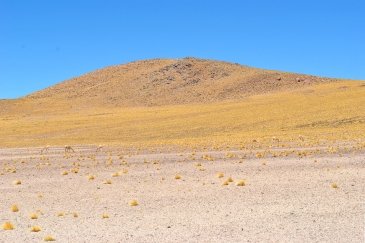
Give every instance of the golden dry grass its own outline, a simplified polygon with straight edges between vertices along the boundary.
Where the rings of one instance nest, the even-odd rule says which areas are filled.
[[[44,237],[44,241],[56,241],[54,237],[50,235]]]
[[[10,222],[5,222],[2,226],[3,230],[13,230],[15,228],[13,224]]]
[[[21,185],[21,181],[19,180],[14,180],[13,183],[15,185]]]
[[[29,215],[30,219],[38,219],[38,215],[36,213],[32,213]]]
[[[246,185],[244,180],[239,180],[236,184],[236,186],[245,186]]]
[[[41,231],[41,227],[37,226],[32,226],[30,229],[31,232],[40,232]]]
[[[129,203],[130,206],[138,206],[139,204],[137,200],[131,200]]]
[[[339,186],[335,183],[332,183],[331,186],[332,188],[337,189],[338,187]]]
[[[54,112],[51,104],[43,114],[17,112],[0,116],[0,146],[34,146],[74,144],[98,144],[136,146],[147,145],[166,145],[170,144],[187,145],[241,144],[250,143],[254,140],[263,143],[272,144],[273,136],[283,142],[303,141],[315,143],[320,140],[332,141],[337,140],[346,141],[350,140],[361,139],[365,137],[365,86],[363,82],[357,81],[346,81],[321,84],[300,89],[254,96],[241,101],[223,102],[208,104],[196,104],[155,107],[104,108],[96,106],[93,110],[81,109],[77,112]]]
[[[10,209],[12,213],[13,212],[18,212],[19,210],[18,206],[14,204],[15,205],[12,205]]]

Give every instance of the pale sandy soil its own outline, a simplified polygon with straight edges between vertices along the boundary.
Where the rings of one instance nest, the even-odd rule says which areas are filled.
[[[39,149],[0,149],[0,199],[0,224],[10,220],[16,228],[10,231],[0,230],[0,242],[41,242],[46,235],[51,235],[59,242],[364,242],[365,226],[365,152],[343,154],[319,154],[304,158],[293,156],[281,158],[246,159],[226,158],[225,152],[198,153],[191,160],[191,153],[149,153],[129,156],[121,151],[112,150],[101,152],[97,157],[98,165],[90,159],[79,155],[95,154],[95,149],[78,148],[72,158],[65,158],[62,149],[52,149],[44,156],[48,159],[40,160]],[[243,187],[236,186],[234,182],[227,186],[222,186],[223,181],[230,175],[234,180],[245,179],[247,185]],[[73,168],[72,162],[80,162],[79,172],[62,176],[61,172]],[[110,174],[127,168],[129,172],[113,178]],[[38,224],[43,230],[35,233],[30,232],[29,227]],[[30,220],[29,213],[41,210],[38,219]],[[208,161],[201,158],[201,154],[212,154],[215,161]],[[9,211],[12,204],[17,204],[20,210],[16,213]],[[138,200],[139,206],[131,207],[128,203],[133,199]],[[121,165],[119,154],[123,154],[127,165]],[[92,182],[87,179],[87,174],[93,174],[96,178]],[[225,177],[220,179],[215,176],[217,172],[223,172]],[[113,165],[108,165],[109,151],[112,155]],[[3,170],[16,167],[16,173],[11,173]],[[15,179],[21,180],[22,185],[12,185]],[[102,184],[105,179],[111,179],[112,185]],[[199,170],[196,163],[201,163],[204,170]],[[108,214],[110,218],[102,219],[102,213]],[[183,177],[179,180],[174,179],[176,173]],[[64,212],[66,216],[58,217],[57,212]],[[337,189],[331,187],[332,182],[338,184]],[[72,212],[78,212],[78,218],[73,217]],[[238,157],[243,152],[235,152]]]

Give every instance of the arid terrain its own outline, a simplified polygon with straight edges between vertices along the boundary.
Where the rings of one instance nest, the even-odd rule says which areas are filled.
[[[40,149],[2,149],[0,155],[3,166],[8,170],[0,176],[1,210],[0,221],[13,223],[15,230],[1,231],[0,238],[2,242],[38,242],[48,235],[60,242],[187,242],[202,242],[221,241],[254,242],[261,241],[282,242],[293,241],[364,242],[365,192],[365,154],[358,149],[350,148],[336,152],[330,151],[326,148],[302,150],[302,155],[296,151],[277,149],[270,150],[278,156],[274,157],[267,151],[263,158],[256,158],[256,151],[247,150],[190,152],[148,151],[124,151],[112,148],[99,152],[89,147],[79,147],[65,155],[63,148],[51,148],[41,156]],[[40,226],[42,231],[35,233],[30,231],[31,226]],[[10,210],[14,203],[19,209],[18,213]],[[128,205],[133,200],[137,200],[138,206]],[[32,213],[37,215],[38,219],[29,219]],[[243,179],[244,186],[235,185]],[[233,181],[224,185],[230,176]],[[12,184],[20,179],[21,185]]]
[[[314,145],[322,141],[350,141],[365,138],[365,86],[363,81],[340,80],[252,68],[236,64],[198,59],[187,58],[185,59],[159,59],[135,62],[103,69],[60,83],[54,86],[19,99],[0,101],[0,146],[17,147],[56,145],[105,144],[127,146],[144,146],[177,145],[184,146],[224,144],[237,145],[251,143],[253,139],[270,146],[273,137],[289,143],[295,143],[299,136],[304,136],[306,140]]]
[[[335,79],[260,69],[223,62],[191,58],[146,60],[101,69],[67,81],[18,99],[0,101],[0,242],[35,242],[55,240],[62,242],[365,242],[365,83],[361,81]]]

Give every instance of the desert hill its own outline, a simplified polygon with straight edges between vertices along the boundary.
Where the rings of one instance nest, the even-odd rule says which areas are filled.
[[[305,143],[317,144],[323,141],[340,141],[361,142],[365,136],[365,82],[322,78],[313,76],[265,70],[224,62],[187,58],[175,60],[169,59],[161,59],[133,62],[128,64],[104,68],[64,82],[16,100],[0,100],[0,146],[8,146],[12,147],[75,144],[105,144],[133,146],[174,144],[194,146],[198,144],[227,144],[236,145],[250,143],[254,140],[271,147],[273,137],[289,144],[302,141],[298,137],[305,137]]]
[[[53,102],[62,102],[67,101],[74,106],[146,106],[217,102],[219,101],[240,99],[252,95],[287,89],[293,89],[318,83],[327,82],[332,80],[319,77],[259,69],[225,62],[191,58],[181,59],[157,59],[133,62],[127,64],[108,67],[71,79],[25,97],[26,100],[37,100],[39,104]]]

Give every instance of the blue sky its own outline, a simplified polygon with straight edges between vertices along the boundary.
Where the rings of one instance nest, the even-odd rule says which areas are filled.
[[[136,60],[160,57],[165,58],[175,58],[191,56],[229,61],[257,67],[335,77],[358,79],[365,79],[365,1],[309,0],[302,1],[284,0],[241,0],[223,1],[206,0],[156,1],[70,0],[55,1],[45,0],[1,0],[0,5],[0,98],[13,98],[21,96],[95,69]]]

